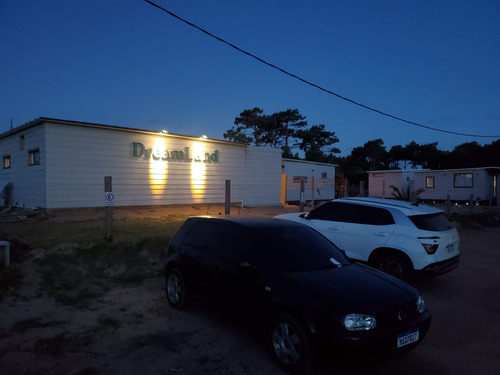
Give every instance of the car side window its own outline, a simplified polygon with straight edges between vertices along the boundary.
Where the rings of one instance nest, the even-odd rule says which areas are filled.
[[[225,231],[222,240],[221,246],[219,252],[219,258],[223,261],[233,264],[238,264],[244,261],[249,261],[252,253],[252,239],[247,230],[231,225],[229,225]]]
[[[390,225],[395,223],[393,216],[390,212],[382,208],[368,206],[358,205],[352,205],[351,209],[349,210],[349,214],[346,220],[347,222],[360,224],[373,225]]]
[[[183,243],[198,250],[212,254],[215,257],[218,251],[221,238],[225,226],[223,222],[205,221],[196,222],[187,234]]]
[[[343,203],[329,202],[322,205],[311,211],[307,218],[312,219],[333,221],[341,221],[339,222],[345,221],[345,216],[350,205]]]

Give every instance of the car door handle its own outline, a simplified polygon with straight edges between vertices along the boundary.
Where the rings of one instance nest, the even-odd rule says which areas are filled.
[[[330,227],[328,229],[336,231],[339,231],[340,229],[340,227],[334,226]]]
[[[384,232],[375,232],[375,235],[383,237],[388,237],[389,235],[388,233]]]

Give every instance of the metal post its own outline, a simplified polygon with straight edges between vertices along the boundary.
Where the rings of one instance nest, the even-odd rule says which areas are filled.
[[[447,214],[448,218],[450,216],[451,204],[450,200],[451,196],[449,195],[447,195],[446,205],[447,209]]]
[[[226,180],[225,183],[225,214],[228,215],[230,214],[230,204],[231,196],[230,198],[231,192],[231,180]]]
[[[109,242],[113,241],[112,230],[113,212],[113,208],[111,204],[106,203],[105,211],[106,213],[106,233],[105,240]],[[112,193],[112,176],[105,176],[104,179],[104,186],[105,194],[108,193]]]
[[[300,199],[299,204],[300,212],[304,212],[304,203],[305,199],[304,192],[304,186],[305,184],[304,179],[301,179],[300,190]]]
[[[311,189],[312,193],[312,200],[311,204],[313,208],[315,206],[314,201],[314,195],[315,183],[314,185],[315,179],[313,175],[312,178],[312,185]]]
[[[474,203],[473,198],[473,194],[470,194],[469,204],[470,206],[470,216],[473,216],[473,209]]]

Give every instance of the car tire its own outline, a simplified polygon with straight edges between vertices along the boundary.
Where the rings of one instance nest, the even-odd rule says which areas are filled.
[[[295,374],[306,373],[312,364],[312,354],[311,339],[301,323],[295,318],[288,314],[278,314],[272,321],[270,327],[269,341],[271,345],[271,351],[275,360],[282,369]]]
[[[375,268],[381,271],[397,278],[403,281],[408,282],[411,280],[413,271],[410,261],[403,256],[395,253],[386,253],[377,256],[371,264]]]
[[[170,306],[174,308],[180,309],[185,305],[187,297],[187,290],[185,281],[181,271],[177,268],[170,268],[166,273],[166,294],[167,300]]]

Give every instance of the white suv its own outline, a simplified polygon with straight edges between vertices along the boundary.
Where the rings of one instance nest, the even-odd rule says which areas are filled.
[[[457,231],[448,220],[442,210],[430,206],[398,200],[375,198],[341,198],[326,203],[307,213],[295,213],[276,216],[279,218],[304,223],[320,232],[345,252],[351,259],[363,262],[406,281],[410,280],[416,270],[436,275],[451,271],[457,267],[459,260],[459,237]]]

